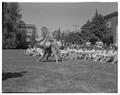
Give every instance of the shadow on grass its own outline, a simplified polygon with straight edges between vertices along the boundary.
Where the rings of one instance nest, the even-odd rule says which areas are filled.
[[[2,73],[2,81],[4,81],[10,78],[14,78],[23,76],[24,73],[26,73],[26,71],[21,71],[23,72],[16,72],[18,73],[14,72],[8,72]]]
[[[56,62],[56,60],[41,60],[43,61],[39,61],[42,62]],[[60,60],[58,60],[58,62],[63,62]]]

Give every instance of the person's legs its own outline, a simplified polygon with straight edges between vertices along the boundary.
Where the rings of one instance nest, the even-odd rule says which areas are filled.
[[[51,50],[56,60],[56,63],[58,63],[57,52],[56,54],[55,46],[53,44],[51,47]]]
[[[59,56],[59,60],[62,61],[62,55],[58,47],[54,50],[56,51],[54,52],[57,59],[57,61]]]
[[[56,63],[58,63],[58,58],[56,52],[53,52],[54,55],[56,60]]]
[[[51,56],[52,52],[48,52],[46,59],[47,61],[50,56]]]
[[[59,60],[62,61],[62,55],[60,51],[58,53]]]
[[[47,53],[46,49],[45,51],[44,49],[44,54],[40,56],[38,60],[36,61],[39,61],[43,59]]]
[[[46,48],[45,51],[45,55],[47,55],[46,58],[47,61],[48,59],[51,55],[52,53],[51,46],[50,46]],[[45,56],[44,55],[44,57],[45,57]]]

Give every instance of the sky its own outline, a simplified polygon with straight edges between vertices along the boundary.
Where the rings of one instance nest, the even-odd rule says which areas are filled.
[[[77,29],[78,28],[79,30],[80,28],[83,24],[85,24],[88,19],[91,20],[91,19],[95,14],[96,8],[98,11],[98,13],[102,14],[104,16],[115,11],[118,11],[118,7],[117,3],[109,2],[111,3],[107,2],[106,3],[96,2],[74,3],[42,3],[38,2],[40,3],[20,3],[21,7],[22,10],[21,10],[23,22],[24,20],[26,24],[32,24],[36,26],[38,34],[39,32],[40,34],[41,28],[42,26],[46,26],[49,30],[51,32],[56,31],[54,30],[58,30],[59,26],[62,32],[63,31],[70,30],[71,31],[76,28],[73,26],[74,25],[78,25]]]

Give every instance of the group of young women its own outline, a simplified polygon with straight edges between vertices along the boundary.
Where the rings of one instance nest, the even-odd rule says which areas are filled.
[[[75,49],[76,48],[69,48],[69,46],[66,50],[62,50],[62,54],[63,53],[65,57],[68,57],[72,59],[79,59],[90,60],[97,61],[105,63],[108,62],[113,63],[117,63],[118,59],[117,58],[117,50],[113,49],[106,50],[104,49],[96,49],[82,48],[77,49],[79,48]]]

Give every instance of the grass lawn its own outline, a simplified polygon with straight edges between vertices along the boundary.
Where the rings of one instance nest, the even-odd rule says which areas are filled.
[[[101,63],[92,61],[78,60],[67,60],[63,62],[59,62],[59,64],[56,64],[54,60],[54,58],[49,58],[52,60],[48,62],[36,62],[36,59],[39,57],[28,56],[24,55],[24,50],[3,50],[2,55],[3,58],[2,63],[2,92],[36,92],[55,93],[103,93],[116,93],[117,91],[117,64]]]

